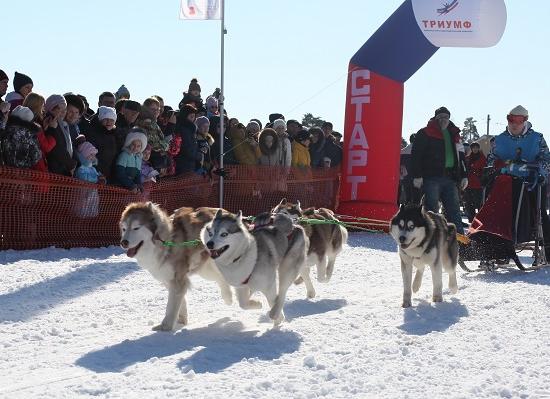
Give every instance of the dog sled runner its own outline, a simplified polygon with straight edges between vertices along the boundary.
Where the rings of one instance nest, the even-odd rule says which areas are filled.
[[[542,198],[542,188],[537,169],[535,173],[523,178],[507,175],[499,175],[494,179],[491,192],[473,221],[467,235],[459,238],[459,266],[467,272],[480,271],[493,271],[498,268],[514,266],[521,270],[530,270],[539,268],[547,265],[544,242],[541,212],[541,208],[545,209],[546,198]],[[517,253],[528,249],[533,251],[533,260],[532,265],[523,265]]]

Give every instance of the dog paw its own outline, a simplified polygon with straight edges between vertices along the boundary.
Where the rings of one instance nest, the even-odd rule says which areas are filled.
[[[303,283],[303,279],[302,277],[298,277],[294,282],[295,285],[298,285]]]
[[[307,291],[307,298],[310,299],[314,298],[316,295],[316,291],[314,290],[310,290],[312,291]]]
[[[172,327],[167,325],[163,323],[162,323],[158,325],[153,327],[152,330],[155,331],[172,331],[173,328]]]
[[[443,300],[443,299],[442,295],[433,295],[433,297],[432,301],[435,302],[442,302]]]
[[[417,293],[419,290],[421,285],[420,283],[416,284],[416,282],[413,282],[412,289],[414,293]]]
[[[188,324],[188,320],[187,316],[179,315],[178,318],[178,323],[183,324],[181,325],[186,325]]]
[[[224,295],[223,294],[222,298],[225,304],[228,305],[232,305],[233,301],[232,295],[231,294],[227,295],[228,294]]]
[[[450,291],[452,295],[457,294],[458,290],[458,287],[450,287]]]
[[[404,300],[402,304],[403,309],[404,308],[407,308],[412,306],[412,304],[410,300]]]
[[[249,300],[248,305],[247,303],[246,309],[261,309],[262,307],[262,303],[259,301],[253,300]]]

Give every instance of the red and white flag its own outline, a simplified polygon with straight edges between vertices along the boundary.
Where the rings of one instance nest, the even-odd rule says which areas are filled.
[[[180,19],[205,20],[217,20],[221,19],[221,4],[222,0],[181,0],[180,15]]]

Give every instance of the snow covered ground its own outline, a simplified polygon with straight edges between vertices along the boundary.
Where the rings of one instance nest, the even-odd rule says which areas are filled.
[[[478,398],[482,397],[529,398],[550,397],[550,269],[525,273],[511,269],[492,274],[459,274],[459,292],[455,297],[444,291],[444,303],[432,304],[430,273],[426,273],[421,291],[413,297],[413,308],[401,309],[402,281],[395,246],[387,235],[353,233],[337,265],[330,284],[316,284],[317,298],[306,301],[304,286],[292,286],[285,309],[288,322],[274,330],[264,310],[246,311],[224,305],[213,283],[194,278],[194,289],[188,294],[190,325],[173,333],[152,332],[151,327],[162,320],[167,292],[118,248],[20,251],[0,252],[0,397],[13,398],[139,397],[218,398]]]

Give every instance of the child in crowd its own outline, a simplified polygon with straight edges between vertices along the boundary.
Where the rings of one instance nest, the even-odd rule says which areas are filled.
[[[212,166],[212,161],[210,153],[210,149],[214,142],[213,137],[209,133],[210,122],[208,118],[204,116],[200,116],[194,121],[197,127],[196,136],[198,152],[197,154],[198,156],[196,172],[200,174],[208,173]]]
[[[77,151],[77,155],[80,165],[75,171],[74,177],[80,180],[96,184],[105,182],[104,178],[96,169],[94,165],[98,165],[96,156],[98,152],[97,148],[87,141],[84,135],[79,135],[75,141]],[[74,211],[77,216],[83,218],[89,218],[96,217],[99,213],[99,199],[98,190],[94,188],[81,188],[78,197]]]
[[[116,162],[115,171],[115,176],[118,184],[136,194],[142,192],[143,190],[141,175],[142,161],[142,152],[147,146],[147,138],[144,132],[138,129],[129,132],[125,141],[123,150],[119,155]]]
[[[141,175],[142,183],[151,182],[155,183],[157,182],[156,178],[160,173],[150,165],[149,160],[151,153],[152,146],[148,144],[142,154],[142,160]]]

